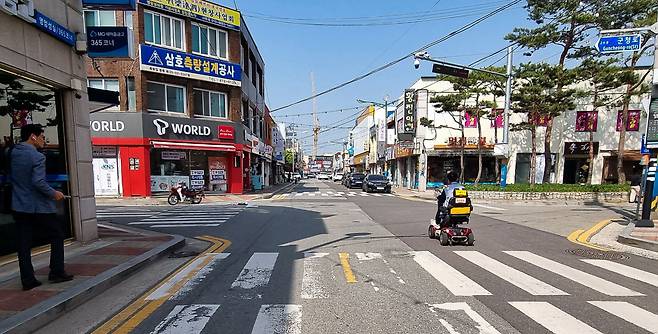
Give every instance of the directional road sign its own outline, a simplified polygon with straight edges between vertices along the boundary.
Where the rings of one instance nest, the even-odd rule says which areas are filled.
[[[637,35],[607,36],[600,37],[597,45],[599,52],[604,53],[611,53],[627,51],[635,51],[640,49],[641,43],[641,35],[637,34]]]

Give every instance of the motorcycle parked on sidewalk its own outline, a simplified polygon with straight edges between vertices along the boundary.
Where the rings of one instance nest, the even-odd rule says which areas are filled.
[[[199,204],[205,196],[203,190],[196,190],[190,189],[184,186],[179,186],[171,187],[170,194],[168,197],[168,204],[172,205],[176,205],[181,202],[189,202],[192,204]]]

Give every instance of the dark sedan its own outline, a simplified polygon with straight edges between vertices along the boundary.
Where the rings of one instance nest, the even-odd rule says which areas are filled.
[[[385,176],[376,174],[369,174],[364,180],[362,185],[362,189],[367,192],[382,192],[391,193],[391,184]]]
[[[363,181],[365,177],[365,175],[360,173],[353,173],[352,175],[351,173],[349,180],[347,184],[348,188],[361,188],[363,184]]]

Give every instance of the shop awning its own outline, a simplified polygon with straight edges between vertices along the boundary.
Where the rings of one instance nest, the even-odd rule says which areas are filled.
[[[172,142],[152,141],[151,143],[154,148],[174,149],[185,150],[207,150],[216,151],[235,152],[236,150],[235,146],[231,144],[212,144],[192,143]]]

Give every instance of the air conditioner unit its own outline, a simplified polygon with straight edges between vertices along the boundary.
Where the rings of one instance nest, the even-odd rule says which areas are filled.
[[[11,0],[0,0],[1,5],[0,10],[1,10],[6,13],[13,16],[16,15],[18,10],[16,1]]]

